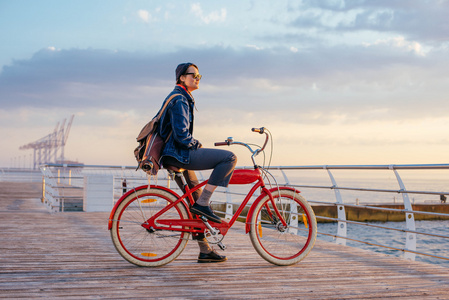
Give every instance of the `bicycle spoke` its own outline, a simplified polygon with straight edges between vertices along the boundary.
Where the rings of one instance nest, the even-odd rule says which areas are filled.
[[[111,232],[114,244],[119,253],[128,261],[137,265],[144,266],[157,266],[165,264],[176,258],[183,250],[190,236],[189,232],[178,232],[170,230],[148,230],[142,226],[150,218],[176,200],[174,196],[167,192],[156,188],[148,190],[146,189],[136,191],[121,202],[113,218],[113,224]],[[160,216],[160,218],[167,219],[185,219],[188,215],[185,207],[180,202],[178,205],[171,207]]]
[[[281,196],[274,194],[277,211],[273,208],[273,203],[268,197],[258,204],[252,217],[250,234],[251,240],[256,250],[263,258],[272,263],[282,265],[288,265],[302,260],[309,252],[313,246],[316,236],[316,223],[313,211],[308,203],[300,196],[291,191],[283,191]],[[278,211],[288,226],[283,225],[280,219],[276,214]]]

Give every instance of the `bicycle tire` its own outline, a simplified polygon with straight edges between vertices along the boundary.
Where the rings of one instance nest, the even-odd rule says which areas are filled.
[[[151,232],[141,225],[152,216],[168,205],[175,202],[177,198],[169,192],[156,188],[152,188],[148,190],[145,188],[130,194],[121,202],[113,216],[111,235],[113,243],[116,249],[123,258],[129,262],[136,265],[146,267],[156,267],[164,265],[176,259],[183,252],[191,233],[166,230],[155,230]],[[186,208],[181,202],[163,214],[160,218],[187,219],[188,215]]]
[[[273,192],[274,200],[280,213],[284,218],[288,226],[286,229],[278,219],[268,195],[263,198],[256,206],[251,219],[250,230],[250,238],[254,248],[261,257],[267,261],[273,264],[282,266],[295,264],[304,259],[310,252],[315,244],[317,233],[317,225],[315,215],[311,206],[300,194],[290,190],[282,190]],[[274,217],[270,216],[267,209],[268,205]]]

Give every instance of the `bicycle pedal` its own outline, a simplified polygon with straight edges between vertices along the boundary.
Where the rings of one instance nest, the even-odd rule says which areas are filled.
[[[220,242],[218,243],[217,244],[217,245],[222,251],[226,250],[227,247],[221,242]]]

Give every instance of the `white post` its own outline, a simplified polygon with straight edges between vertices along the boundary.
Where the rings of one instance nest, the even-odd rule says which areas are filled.
[[[403,192],[402,194],[404,205],[405,210],[410,211],[406,213],[406,228],[411,231],[415,231],[415,224],[413,210],[409,197],[404,184],[401,178],[394,166],[390,166],[390,169],[393,169],[400,187]],[[406,232],[406,242],[405,249],[407,250],[416,251],[416,233]],[[416,254],[409,252],[404,252],[404,258],[415,261]]]
[[[337,236],[336,243],[342,245],[346,245],[347,229],[346,222],[345,206],[343,205],[337,205],[338,218],[337,231]],[[324,167],[327,171],[331,180],[336,198],[336,203],[339,204],[343,204],[342,198],[336,182],[330,170],[325,167]],[[340,237],[344,237],[345,238],[340,238]]]
[[[298,233],[298,217],[299,219],[297,205],[295,201],[291,200],[290,201],[290,218],[288,232],[289,233],[297,235]]]
[[[230,220],[232,218],[233,214],[233,209],[232,196],[231,196],[229,187],[226,187],[226,214],[225,218],[226,220]]]

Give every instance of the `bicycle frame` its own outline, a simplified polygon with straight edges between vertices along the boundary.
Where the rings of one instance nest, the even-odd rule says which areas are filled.
[[[258,181],[250,190],[245,198],[229,222],[222,220],[222,224],[209,221],[212,225],[219,229],[223,236],[227,233],[228,229],[233,225],[257,189],[261,188],[262,191],[259,197],[255,200],[248,213],[246,221],[246,234],[249,230],[249,221],[253,212],[254,205],[264,197],[268,195],[275,211],[275,212],[283,226],[287,226],[287,224],[274,202],[272,191],[276,190],[287,189],[293,190],[299,193],[296,189],[285,187],[280,187],[269,189],[266,188],[262,175],[261,169],[264,169],[257,165],[254,159],[257,155],[263,151],[268,141],[268,135],[263,127],[259,129],[253,128],[252,131],[266,134],[265,144],[259,149],[253,150],[248,144],[239,142],[234,142],[231,136],[224,142],[215,143],[216,146],[221,146],[235,144],[239,144],[245,146],[252,154],[251,158],[254,164],[254,170],[243,169],[235,170],[229,184],[248,184]],[[141,226],[149,230],[167,230],[197,233],[203,232],[207,227],[205,223],[199,218],[194,218],[188,208],[189,219],[157,219],[162,215],[169,210],[180,203],[186,208],[190,207],[186,203],[194,204],[193,193],[207,184],[209,180],[206,180],[191,189],[185,184],[185,193],[181,196],[167,188],[159,186],[150,186],[162,189],[176,196],[177,200],[160,211],[152,217],[145,221]],[[110,230],[112,226],[112,219],[121,201],[135,191],[135,188],[124,195],[116,204],[111,212],[109,220],[108,229]],[[272,215],[271,210],[266,206],[268,214]],[[143,186],[136,189],[148,188],[148,186]],[[165,226],[157,225],[160,224]]]
[[[175,206],[182,201],[187,198],[192,205],[194,202],[192,193],[204,186],[208,182],[207,180],[191,189],[187,186],[185,187],[186,192],[174,202],[166,207],[142,224],[143,227],[149,230],[169,230],[182,232],[199,233],[203,232],[207,228],[204,222],[197,218],[193,218],[191,213],[189,211],[189,219],[157,219],[167,211]],[[268,190],[265,186],[260,169],[256,168],[255,170],[235,170],[234,182],[231,178],[231,184],[240,184],[244,182],[250,181],[255,178],[258,182],[252,187],[243,201],[229,222],[223,220],[222,223],[209,222],[212,226],[220,230],[220,232],[224,237],[230,227],[232,227],[235,222],[256,190],[260,188],[262,189],[261,195],[256,199],[255,203],[260,199],[266,195],[268,195],[273,204],[275,212],[284,226],[288,225],[274,204],[274,199],[270,190]],[[269,213],[272,214],[271,210],[268,209]],[[249,215],[248,213],[247,220],[247,224]]]
[[[248,144],[239,142],[234,142],[231,137],[224,142],[215,143],[216,146],[221,146],[235,144],[239,144],[245,146],[252,154],[251,158],[254,164],[254,170],[243,169],[235,170],[229,184],[248,184],[257,181],[251,189],[229,222],[222,220],[222,224],[209,221],[211,225],[220,230],[220,233],[224,236],[233,225],[257,189],[261,189],[261,194],[254,202],[249,211],[246,220],[246,233],[249,233],[249,224],[255,205],[264,197],[268,195],[277,216],[282,225],[287,227],[287,223],[275,204],[272,192],[276,190],[287,189],[293,190],[299,193],[297,190],[287,187],[280,187],[269,189],[266,188],[265,183],[262,176],[261,167],[256,164],[254,157],[263,151],[268,141],[268,135],[263,127],[259,129],[253,128],[252,131],[266,134],[265,144],[259,149],[253,150]],[[194,204],[192,193],[206,185],[208,181],[208,179],[191,189],[185,184],[185,193],[181,196],[166,188],[158,186],[153,187],[160,188],[176,196],[177,200],[164,208],[152,217],[145,221],[141,226],[149,230],[168,230],[195,233],[202,233],[208,226],[198,217],[194,218],[187,208],[189,219],[157,219],[170,209],[181,203],[184,207],[188,208],[187,203]],[[126,198],[132,191],[130,191],[121,198],[116,204],[111,213],[109,221],[109,229],[111,229],[113,216],[122,199]],[[266,206],[268,214],[272,215],[270,208]]]

